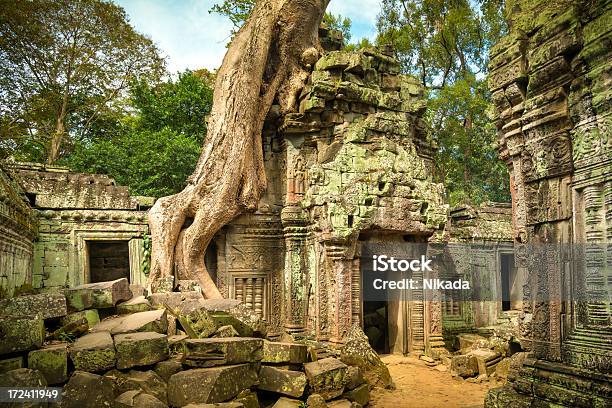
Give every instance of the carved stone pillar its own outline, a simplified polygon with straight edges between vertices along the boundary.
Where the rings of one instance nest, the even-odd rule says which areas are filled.
[[[327,276],[328,303],[329,341],[335,343],[341,343],[344,337],[349,330],[352,324],[352,308],[353,304],[352,300],[353,294],[352,286],[353,280],[353,257],[351,251],[351,246],[344,242],[326,241],[325,245]]]
[[[284,329],[287,334],[303,333],[306,328],[307,289],[308,279],[308,257],[306,245],[306,240],[308,235],[305,215],[300,207],[296,205],[290,205],[283,208],[281,215],[285,245],[284,292],[284,300],[285,314]]]

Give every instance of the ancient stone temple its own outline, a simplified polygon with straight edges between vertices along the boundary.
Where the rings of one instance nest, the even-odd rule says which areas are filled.
[[[510,168],[513,203],[514,242],[517,249],[517,265],[527,278],[521,333],[532,352],[511,384],[490,393],[485,404],[489,407],[524,406],[550,406],[599,407],[608,406],[612,392],[610,373],[612,369],[612,282],[611,278],[612,230],[612,80],[612,3],[604,1],[581,2],[565,1],[531,1],[516,0],[507,2],[511,31],[491,52],[489,84],[497,110],[496,123],[499,130],[501,156]],[[546,264],[531,262],[532,253],[520,249],[539,244],[557,248]]]
[[[24,193],[21,207],[37,220],[38,230],[31,254],[32,264],[27,282],[37,289],[51,290],[88,283],[127,278],[130,283],[146,284],[144,249],[144,240],[148,230],[146,211],[154,203],[152,198],[130,196],[127,187],[117,186],[112,178],[102,175],[73,173],[64,167],[27,163],[8,163],[7,167]],[[33,238],[32,231],[23,236]]]
[[[443,197],[443,186],[432,182],[431,172],[433,148],[422,117],[425,110],[424,90],[414,78],[399,74],[399,62],[377,49],[365,49],[356,52],[330,51],[317,62],[306,86],[301,93],[298,112],[279,117],[272,112],[263,133],[267,175],[269,180],[268,189],[256,213],[242,216],[223,229],[208,249],[207,264],[216,275],[218,285],[225,296],[241,300],[269,321],[271,333],[279,336],[286,333],[340,343],[353,324],[361,324],[365,309],[361,296],[359,255],[362,243],[369,241],[429,242],[442,240],[446,226],[448,208]],[[391,321],[389,347],[391,351],[424,350],[427,344],[441,345],[440,304],[423,303],[417,292],[412,301],[390,304],[387,318]],[[401,331],[410,323],[409,333]]]

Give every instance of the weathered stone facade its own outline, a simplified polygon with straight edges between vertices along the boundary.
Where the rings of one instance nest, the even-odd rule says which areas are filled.
[[[27,199],[19,185],[11,176],[0,167],[0,238],[0,285],[0,298],[12,296],[16,288],[32,284],[33,243],[37,232],[37,223]]]
[[[145,284],[146,278],[142,271],[143,251],[143,238],[148,231],[146,211],[153,203],[153,199],[130,196],[126,187],[116,186],[114,180],[103,175],[71,173],[67,168],[29,163],[13,163],[8,166],[28,198],[39,226],[34,247],[31,283],[36,288],[50,289],[78,285],[95,281],[105,281],[115,279],[111,274],[118,268],[96,269],[97,276],[93,276],[94,262],[98,262],[95,252],[100,250],[100,243],[115,244],[107,252],[118,251],[129,273],[130,283]],[[109,264],[109,259],[100,259],[100,263]]]
[[[523,302],[522,334],[531,348],[532,358],[527,359],[512,385],[490,393],[486,405],[490,407],[521,406],[554,406],[592,407],[607,406],[612,393],[610,373],[612,369],[612,284],[610,271],[612,248],[612,112],[610,108],[612,97],[612,3],[604,1],[581,2],[569,1],[531,1],[516,0],[506,2],[511,32],[492,49],[489,82],[497,110],[495,121],[499,130],[501,156],[510,168],[518,267],[524,271],[532,299],[540,295],[550,300]],[[520,250],[524,245],[557,245],[556,258],[550,258],[547,265],[530,262],[531,253]],[[563,248],[576,251],[586,248],[578,257],[582,262],[570,262]]]

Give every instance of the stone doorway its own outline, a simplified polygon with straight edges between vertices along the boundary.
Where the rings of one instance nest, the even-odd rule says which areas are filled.
[[[128,241],[96,241],[87,241],[89,268],[89,279],[90,283],[108,281],[123,278],[130,280],[130,272],[129,249]]]
[[[507,311],[517,309],[518,292],[517,271],[514,264],[514,258],[513,254],[500,254],[501,291],[502,295],[502,311]]]
[[[389,311],[388,302],[382,301],[363,301],[363,328],[365,333],[368,337],[370,345],[379,353],[388,354],[390,350],[389,345]]]

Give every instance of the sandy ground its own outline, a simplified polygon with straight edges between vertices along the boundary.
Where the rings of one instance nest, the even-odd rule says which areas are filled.
[[[406,357],[395,355],[386,355],[381,358],[388,366],[396,386],[396,390],[385,390],[377,389],[372,392],[370,407],[377,408],[470,408],[483,407],[484,399],[487,390],[500,385],[487,382],[481,384],[471,383],[453,378],[448,370],[443,372],[433,367],[429,367],[422,361],[414,357]]]

